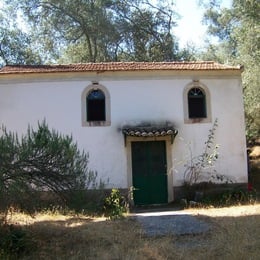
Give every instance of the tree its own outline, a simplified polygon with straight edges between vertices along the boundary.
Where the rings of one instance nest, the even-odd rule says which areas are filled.
[[[205,21],[208,25],[208,30],[209,34],[217,37],[219,41],[218,45],[210,45],[207,53],[202,56],[205,57],[213,57],[220,60],[221,62],[235,64],[243,64],[245,68],[242,77],[243,82],[244,98],[246,117],[246,125],[248,141],[258,138],[260,133],[260,79],[260,38],[260,2],[257,0],[233,0],[231,8],[219,9],[219,1],[211,0],[207,6],[208,9],[205,14]]]
[[[17,206],[25,210],[33,210],[35,205],[40,202],[38,197],[41,191],[51,191],[61,199],[66,201],[69,192],[77,191],[86,189],[95,182],[96,174],[88,169],[88,156],[84,152],[80,152],[76,145],[73,141],[71,136],[63,136],[54,130],[50,130],[45,122],[38,125],[38,129],[34,130],[29,126],[27,134],[19,138],[16,133],[9,132],[3,127],[0,139],[0,204],[2,209],[6,210],[11,206]]]
[[[121,49],[122,59],[144,61],[167,61],[175,59],[177,56],[178,50],[178,46],[174,36],[171,33],[172,27],[177,24],[172,20],[177,18],[177,14],[172,10],[174,10],[173,6],[168,3],[168,1],[160,1],[155,4],[151,4],[151,1],[143,0],[144,1],[136,0],[132,1],[116,1],[112,8],[114,9],[116,21],[119,26],[123,41],[121,45],[126,47]]]
[[[41,60],[40,56],[33,50],[32,46],[32,42],[28,34],[27,34],[17,27],[17,23],[15,23],[15,19],[10,19],[10,17],[15,18],[12,14],[14,14],[11,8],[4,11],[0,12],[0,22],[1,20],[0,29],[0,65],[21,64],[40,64]]]
[[[165,61],[181,59],[177,42],[175,38],[172,34],[172,29],[178,17],[169,1],[127,0],[77,0],[73,1],[55,0],[27,0],[23,1],[13,0],[10,5],[20,9],[30,26],[35,44],[41,51],[41,55],[48,53],[49,57],[53,57],[54,61],[58,61],[63,63],[78,62],[126,61]],[[189,56],[185,51],[185,58]]]

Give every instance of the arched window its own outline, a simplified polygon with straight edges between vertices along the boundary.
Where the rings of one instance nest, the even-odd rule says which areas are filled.
[[[82,124],[82,126],[107,126],[111,125],[110,104],[110,95],[107,89],[107,88],[102,85],[97,83],[93,83],[93,84],[86,87],[83,91],[81,97]]]
[[[87,112],[87,120],[88,122],[95,121],[106,121],[106,109],[105,102],[106,102],[104,93],[99,89],[92,89],[86,97],[86,101],[87,107],[86,106]]]
[[[209,88],[204,84],[198,80],[193,80],[193,82],[192,82],[187,85],[186,86],[183,91],[183,103],[184,119],[184,123],[188,124],[203,123],[207,123],[211,122],[211,102],[210,93],[211,95]]]
[[[206,104],[206,97],[204,92],[201,88],[195,87],[193,88],[191,88],[188,93],[188,112],[189,118],[205,118],[207,117]]]

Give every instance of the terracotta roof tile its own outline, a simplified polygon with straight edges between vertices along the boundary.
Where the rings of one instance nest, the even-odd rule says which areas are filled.
[[[194,71],[209,70],[242,70],[242,66],[233,66],[220,64],[212,61],[200,61],[198,62],[115,62],[93,63],[72,64],[62,65],[12,65],[6,66],[0,69],[0,74],[12,74],[35,73],[44,73],[67,72],[94,72],[117,71],[138,71],[161,70],[190,70]]]

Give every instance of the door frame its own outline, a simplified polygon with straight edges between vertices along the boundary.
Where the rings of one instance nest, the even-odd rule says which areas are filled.
[[[173,175],[172,154],[172,141],[170,136],[152,137],[137,137],[127,136],[126,141],[127,164],[127,182],[129,190],[133,185],[132,166],[132,161],[131,142],[135,142],[154,141],[165,141],[166,153],[167,173],[167,183],[168,199],[168,203],[173,201],[174,200],[173,183]],[[134,200],[130,202],[134,204]]]

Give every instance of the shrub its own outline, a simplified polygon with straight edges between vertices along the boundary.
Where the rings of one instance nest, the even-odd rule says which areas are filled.
[[[256,202],[256,191],[252,190],[253,191],[247,191],[239,189],[233,189],[235,190],[228,191],[221,195],[221,204],[227,206],[233,205],[248,204],[252,204]]]
[[[27,232],[20,227],[13,225],[0,225],[0,259],[15,259],[22,255],[27,253],[34,249],[35,244],[32,239],[30,235],[29,237],[28,230]]]
[[[208,137],[206,141],[204,151],[200,155],[194,156],[190,146],[189,149],[189,159],[184,165],[185,169],[184,174],[184,181],[183,186],[186,193],[186,199],[191,200],[200,201],[204,198],[204,193],[208,188],[215,184],[224,184],[232,183],[231,179],[224,175],[220,174],[214,169],[215,163],[218,159],[219,154],[218,151],[219,145],[214,144],[215,134],[218,124],[218,120],[216,119],[212,127],[209,131]]]
[[[62,135],[54,130],[50,130],[45,121],[42,123],[38,123],[38,129],[36,130],[29,126],[26,134],[19,138],[17,133],[8,132],[3,126],[0,138],[0,200],[1,210],[8,210],[9,206],[17,207],[30,212],[39,204],[40,194],[47,191],[56,194],[61,201],[66,202],[68,197],[69,191],[82,190],[86,189],[94,183],[96,178],[96,174],[88,169],[88,156],[84,151],[82,152],[78,149],[77,144],[73,142],[72,136]]]
[[[210,194],[210,193],[206,194],[199,202],[193,205],[191,204],[195,201],[186,201],[186,208],[187,206],[194,207],[192,206],[207,207],[221,207],[232,206],[243,205],[254,204],[257,200],[256,191],[254,190],[250,190],[250,191],[245,189],[233,188],[234,189],[229,188],[222,192],[216,191]]]
[[[213,175],[212,171],[214,164],[218,158],[218,145],[213,145],[214,138],[216,129],[218,125],[217,120],[218,119],[216,119],[213,125],[212,129],[209,130],[209,133],[208,138],[205,143],[205,148],[201,155],[195,156],[194,156],[190,146],[189,149],[189,160],[185,163],[184,167],[186,168],[184,172],[184,183],[186,186],[190,186],[198,183],[205,180],[208,176],[211,179],[219,176],[215,173],[215,171]]]
[[[112,189],[112,190],[109,196],[105,198],[104,203],[104,207],[103,205],[105,216],[106,216],[110,219],[115,219],[123,217],[123,212],[124,214],[127,210],[126,199],[125,201],[124,195],[123,197],[118,189]]]

